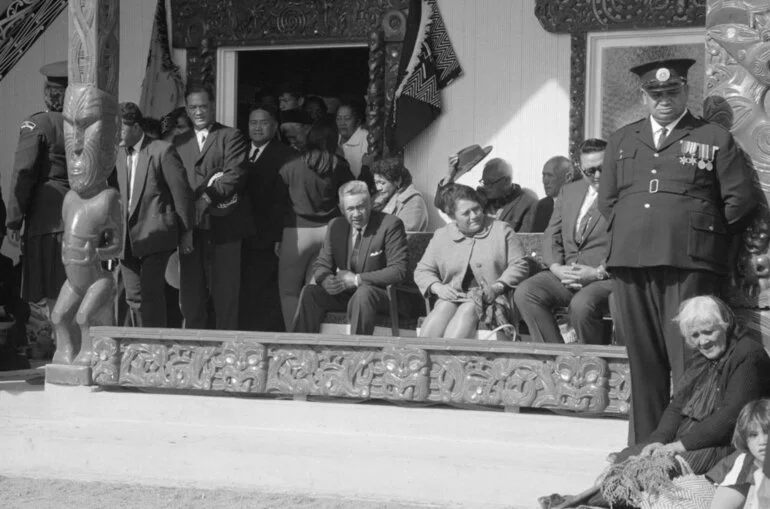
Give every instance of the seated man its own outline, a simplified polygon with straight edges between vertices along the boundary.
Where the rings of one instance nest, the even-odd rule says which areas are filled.
[[[513,183],[513,173],[511,165],[506,161],[500,158],[493,158],[485,164],[480,182],[481,186],[476,190],[487,199],[485,212],[499,220],[506,222],[512,227],[515,232],[526,233],[532,231],[537,203],[537,198],[532,192],[523,190],[518,184]]]
[[[406,279],[408,268],[408,251],[406,234],[402,221],[394,216],[372,211],[371,199],[366,183],[355,180],[345,183],[339,190],[340,207],[344,216],[333,219],[329,224],[325,239],[314,268],[314,279],[319,284],[306,286],[302,293],[296,317],[292,328],[294,332],[318,332],[325,312],[347,310],[352,334],[372,335],[377,313],[388,313],[387,285],[401,283]]]
[[[569,159],[563,156],[554,156],[544,164],[542,172],[542,178],[544,189],[546,196],[538,201],[536,209],[534,222],[531,232],[544,232],[548,225],[554,209],[555,202],[572,169],[572,165]]]
[[[603,316],[608,312],[611,283],[602,264],[606,258],[609,242],[606,221],[598,211],[596,201],[606,141],[590,138],[581,145],[580,154],[582,179],[564,186],[556,202],[554,212],[543,238],[543,259],[550,270],[539,273],[521,283],[515,291],[514,301],[531,334],[533,341],[557,343],[563,340],[552,312],[555,307],[569,306],[569,319],[577,334],[578,341],[584,343],[601,344],[606,342]]]

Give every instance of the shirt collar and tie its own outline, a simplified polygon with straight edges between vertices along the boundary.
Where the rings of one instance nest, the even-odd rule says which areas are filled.
[[[136,171],[136,166],[138,158],[138,154],[142,146],[144,138],[144,133],[137,143],[132,146],[126,147],[127,159],[128,196],[129,204],[131,203],[131,198],[133,195],[134,184]]]
[[[656,148],[660,148],[668,135],[672,132],[684,116],[689,112],[686,108],[685,110],[677,119],[670,123],[665,125],[661,124],[651,117],[650,118],[652,129],[653,139]]]
[[[264,152],[265,148],[269,142],[259,146],[257,146],[252,143],[251,145],[249,157],[249,162],[253,163],[257,161]]]
[[[209,133],[209,128],[204,128],[206,129],[196,130],[195,131],[196,138],[198,142],[199,150],[203,151],[202,150],[205,144],[205,142],[208,137]]]
[[[579,244],[583,242],[587,233],[588,227],[592,219],[598,210],[597,207],[597,198],[598,192],[594,187],[589,185],[583,203],[581,207],[576,225],[575,238]]]
[[[357,274],[359,269],[358,264],[358,260],[363,233],[366,228],[366,224],[361,228],[351,228],[351,242],[350,259],[348,265],[349,269],[353,272]]]

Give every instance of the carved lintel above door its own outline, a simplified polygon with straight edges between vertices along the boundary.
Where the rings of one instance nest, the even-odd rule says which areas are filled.
[[[204,82],[213,89],[216,81],[216,48],[226,46],[268,46],[276,44],[322,45],[357,42],[371,44],[372,37],[385,38],[388,55],[400,55],[408,11],[409,0],[172,0],[172,47],[187,49],[187,77]],[[388,74],[397,72],[399,66],[386,63],[381,72],[373,74],[379,82],[369,87],[370,93],[367,97],[367,116],[375,115],[382,128],[378,132],[378,139],[369,141],[374,153],[387,152],[382,136],[387,118],[387,102],[381,98],[391,98],[398,79]],[[373,88],[377,90],[377,94],[371,94]]]

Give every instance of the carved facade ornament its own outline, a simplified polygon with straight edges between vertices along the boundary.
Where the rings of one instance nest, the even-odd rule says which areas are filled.
[[[705,117],[730,129],[757,173],[758,192],[762,194],[761,206],[742,235],[738,247],[736,269],[730,289],[730,302],[736,306],[770,308],[770,212],[768,208],[768,194],[770,190],[770,116],[766,102],[766,97],[770,83],[770,4],[746,1],[709,0],[708,5],[706,46],[707,50]]]
[[[0,17],[0,79],[1,81],[23,56],[27,51],[67,7],[67,0],[12,0]]]
[[[696,27],[705,25],[706,9],[706,0],[630,0],[616,1],[594,0],[536,0],[535,15],[544,29],[551,33],[571,33],[570,107],[570,153],[573,159],[577,158],[577,149],[585,138],[586,33],[594,31],[604,31],[655,28]]]
[[[308,336],[307,344],[298,343],[296,337],[284,343],[275,335],[251,333],[236,340],[227,339],[225,334],[210,332],[205,341],[185,340],[183,332],[163,331],[169,339],[159,340],[133,337],[135,329],[98,328],[93,330],[94,348],[93,380],[97,385],[228,392],[264,393],[281,395],[376,399],[404,402],[426,402],[514,407],[550,408],[585,413],[627,414],[630,397],[629,369],[624,349],[619,347],[594,347],[589,353],[557,347],[551,354],[541,347],[518,344],[512,349],[501,348],[495,352],[450,351],[435,342],[400,344],[388,343],[351,346],[348,336],[341,338],[338,345],[332,336]]]

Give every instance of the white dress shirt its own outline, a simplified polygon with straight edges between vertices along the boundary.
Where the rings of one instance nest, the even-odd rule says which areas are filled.
[[[248,158],[249,162],[256,162],[263,154],[266,147],[270,142],[269,141],[260,146],[257,146],[252,142],[250,146],[250,150]],[[256,151],[256,159],[254,157]]]
[[[342,148],[345,158],[349,164],[351,172],[355,178],[359,177],[362,167],[362,159],[368,150],[368,131],[359,126],[349,139],[345,142],[339,144]]]
[[[589,185],[582,205],[579,214],[578,219],[576,223],[576,228],[580,229],[581,222],[592,206],[596,200],[598,192],[593,186]],[[579,231],[575,232],[579,235]]]
[[[659,144],[659,138],[661,133],[661,129],[664,127],[667,129],[667,135],[669,135],[684,116],[687,114],[688,110],[687,109],[674,121],[664,126],[657,122],[652,116],[650,118],[652,129],[653,140],[657,148]]]
[[[195,130],[195,133],[199,148],[202,151],[205,141],[208,137],[209,133],[209,128],[199,130]]]
[[[144,138],[144,133],[137,143],[133,145],[133,151],[131,155],[127,157],[128,184],[129,184],[128,194],[129,206],[133,198],[135,179],[136,167],[138,159],[138,154],[142,146]]]

